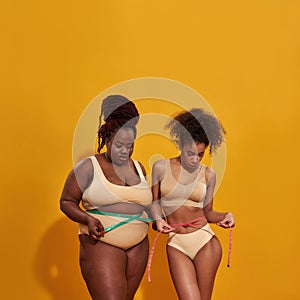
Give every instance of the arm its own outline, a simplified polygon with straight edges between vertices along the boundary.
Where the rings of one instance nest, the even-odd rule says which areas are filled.
[[[160,190],[160,184],[163,177],[164,171],[164,161],[161,160],[154,163],[152,170],[152,186],[153,202],[151,208],[151,213],[156,222],[156,224],[157,230],[163,232],[163,233],[167,233],[173,230],[174,230],[162,217],[163,215],[161,206],[159,201],[161,197]]]
[[[215,172],[211,169],[207,168],[206,172],[207,184],[207,189],[205,198],[204,203],[204,213],[209,223],[215,223],[220,226],[224,228],[226,228],[233,227],[235,223],[234,220],[232,213],[228,212],[227,213],[214,211],[213,208],[213,197],[215,186],[216,180],[216,176]]]
[[[62,193],[60,200],[60,208],[69,218],[75,222],[87,225],[91,237],[97,239],[104,234],[101,233],[104,229],[100,221],[83,211],[79,206],[82,196],[83,192],[90,183],[93,178],[93,168],[90,160],[85,160],[80,163],[71,171],[66,180]]]

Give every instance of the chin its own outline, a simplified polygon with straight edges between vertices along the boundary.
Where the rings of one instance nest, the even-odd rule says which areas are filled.
[[[195,170],[199,167],[198,163],[197,165],[191,165],[189,166],[191,170]]]
[[[125,159],[120,159],[116,160],[116,162],[115,163],[119,165],[123,165],[128,163],[129,159],[127,158]]]

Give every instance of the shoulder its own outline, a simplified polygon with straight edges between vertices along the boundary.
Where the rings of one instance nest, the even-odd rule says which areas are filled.
[[[67,179],[66,181],[66,185],[73,186],[75,185],[81,187],[79,188],[83,191],[91,181],[93,177],[93,166],[92,162],[90,158],[85,158],[78,162],[73,168],[69,174]]]
[[[166,160],[159,160],[155,162],[154,163],[152,167],[152,170],[157,172],[161,172],[165,170],[167,163],[168,160],[164,159]]]
[[[208,174],[215,174],[214,168],[213,170],[211,167],[210,167],[206,165],[202,164],[200,165],[205,168],[205,173]]]
[[[141,169],[144,176],[146,176],[146,171],[142,163],[136,160],[132,160],[136,166],[140,166]]]
[[[154,182],[160,181],[164,178],[165,174],[166,167],[167,165],[167,161],[169,160],[159,160],[155,162],[152,167],[152,177]]]
[[[207,183],[211,183],[216,181],[216,175],[215,171],[211,168],[205,165],[201,165],[204,167],[205,167],[205,175],[206,181]]]
[[[77,175],[83,176],[87,176],[89,177],[92,173],[94,168],[93,167],[92,157],[88,157],[84,159],[83,159],[76,164],[73,169],[74,174]]]
[[[95,158],[95,156],[88,156],[90,157],[87,157],[81,160],[77,163],[76,164],[74,167],[74,169],[83,169],[93,165],[92,161],[93,157]]]

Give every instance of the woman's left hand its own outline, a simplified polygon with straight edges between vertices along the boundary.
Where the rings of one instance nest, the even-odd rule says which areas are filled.
[[[217,223],[215,223],[219,226],[224,227],[222,228],[227,228],[234,227],[235,223],[234,219],[233,214],[229,212],[229,213],[226,214],[223,220],[222,220]]]

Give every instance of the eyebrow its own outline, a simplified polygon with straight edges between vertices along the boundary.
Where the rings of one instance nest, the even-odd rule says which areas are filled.
[[[201,152],[197,153],[190,150],[188,150],[188,153],[196,154],[197,155],[201,155],[205,153],[205,150]]]
[[[134,140],[133,142],[125,143],[122,142],[118,140],[114,141],[113,143],[117,144],[126,145],[133,145],[134,144]]]

